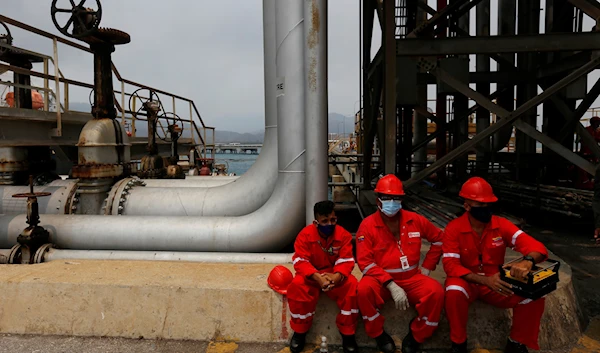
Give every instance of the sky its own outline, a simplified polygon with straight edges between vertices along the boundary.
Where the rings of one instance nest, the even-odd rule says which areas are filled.
[[[262,0],[213,1],[199,0],[158,1],[154,0],[101,0],[103,11],[101,26],[120,29],[131,35],[132,43],[118,47],[112,58],[121,75],[127,79],[192,99],[198,108],[206,124],[221,130],[241,132],[258,132],[264,127],[264,102]],[[351,117],[359,108],[359,0],[329,0],[328,32],[329,36],[329,111]],[[28,0],[3,0],[2,14],[55,34],[59,34],[51,20],[50,1]],[[92,58],[90,54],[59,44],[59,68],[66,77],[85,82],[93,82]],[[13,28],[14,45],[52,55],[52,45],[50,40]],[[71,102],[87,103],[90,90],[70,87]],[[492,9],[490,31],[492,35],[497,34],[497,15],[495,9],[499,0],[490,0]],[[378,49],[381,37],[376,21],[372,47],[374,54]],[[189,115],[189,106],[177,102],[175,108],[180,115]],[[594,23],[585,16],[584,30],[590,30]],[[171,101],[163,97],[163,104],[168,111],[173,110]],[[588,88],[598,79],[598,74],[590,74]],[[474,8],[471,14],[471,34],[475,32]],[[545,17],[545,0],[541,0],[541,19]],[[68,0],[58,0],[60,7],[70,7]],[[435,86],[431,86],[428,91],[431,99],[435,94]],[[469,63],[474,70],[475,62],[473,54]],[[428,0],[430,6],[435,9],[436,0]],[[491,70],[496,68],[495,62],[491,60]],[[127,93],[134,90],[130,87],[126,87]],[[539,29],[544,30],[543,19]],[[35,69],[42,71],[39,64]],[[432,100],[428,106],[435,106]]]
[[[222,130],[241,132],[259,132],[264,126],[264,98],[262,0],[222,1],[196,0],[158,1],[154,0],[101,0],[103,12],[100,26],[119,29],[131,34],[131,43],[117,48],[112,59],[122,76],[130,80],[192,99],[198,108],[206,124]],[[359,104],[359,40],[358,36],[359,6],[357,1],[343,0],[329,0],[329,111],[351,116]],[[54,34],[59,34],[51,20],[50,1],[28,0],[2,0],[2,14]],[[59,68],[66,77],[92,83],[92,55],[59,44]],[[11,27],[15,45],[47,54],[52,54],[51,41]],[[88,102],[89,90],[72,88],[70,92],[71,101]],[[177,103],[176,112],[188,112],[190,107]],[[59,7],[70,8],[69,0],[58,0]]]

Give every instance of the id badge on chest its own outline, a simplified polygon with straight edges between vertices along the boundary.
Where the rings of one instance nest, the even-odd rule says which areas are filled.
[[[401,266],[403,270],[406,270],[410,267],[409,264],[407,256],[401,256],[400,258]]]

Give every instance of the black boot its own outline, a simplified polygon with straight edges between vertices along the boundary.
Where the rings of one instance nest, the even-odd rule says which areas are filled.
[[[467,343],[466,341],[463,343],[459,344],[452,342],[451,353],[468,353],[467,348]]]
[[[526,346],[517,342],[512,341],[509,339],[505,348],[504,353],[529,353],[529,352]]]
[[[290,351],[293,353],[298,353],[302,352],[305,346],[306,337],[306,333],[298,333],[294,332],[290,342]]]
[[[420,347],[420,343],[415,340],[413,336],[409,325],[409,331],[406,337],[403,339],[402,344],[402,353],[416,353],[418,352]]]
[[[343,335],[342,333],[342,344],[343,352],[346,353],[357,353],[358,351],[358,347],[355,339],[355,335]]]
[[[394,342],[391,336],[384,331],[381,335],[375,338],[379,350],[384,353],[395,353],[396,349],[395,343]]]

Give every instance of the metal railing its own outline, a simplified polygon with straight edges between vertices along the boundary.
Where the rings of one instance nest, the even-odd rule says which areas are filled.
[[[31,85],[22,85],[6,81],[0,81],[0,85],[16,88],[25,88],[35,90],[43,93],[44,106],[43,110],[49,112],[53,111],[50,102],[50,96],[55,100],[56,128],[53,135],[58,137],[62,136],[62,114],[69,113],[69,89],[73,86],[93,90],[94,86],[88,83],[66,78],[59,68],[58,43],[60,43],[85,52],[92,53],[90,49],[78,43],[65,39],[0,14],[0,20],[4,23],[48,39],[52,41],[52,55],[48,55],[31,51],[5,44],[0,42],[0,47],[16,51],[40,58],[43,65],[43,73],[18,67],[13,65],[0,63],[0,70],[43,79],[43,87]],[[134,91],[141,88],[151,90],[162,96],[171,103],[171,112],[178,115],[182,122],[184,130],[189,132],[191,141],[202,160],[214,160],[215,131],[214,127],[206,126],[196,105],[193,100],[123,78],[113,62],[112,71],[120,86],[120,90],[114,90],[115,97],[114,101],[123,127],[131,127],[131,136],[136,138],[136,121],[147,120],[138,117],[134,117],[135,111],[127,110],[125,106]],[[176,112],[178,103],[186,106],[185,112]],[[159,119],[159,128],[166,134],[166,128]],[[52,63],[54,70],[50,73],[50,63]],[[54,82],[54,89],[50,88],[50,82]],[[132,99],[135,107],[136,99]]]

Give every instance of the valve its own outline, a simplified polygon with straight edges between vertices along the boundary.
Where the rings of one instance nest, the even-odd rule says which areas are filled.
[[[13,38],[10,31],[8,27],[5,23],[0,21],[0,43],[4,45],[12,45],[13,39]],[[9,51],[9,48],[2,46],[0,46],[0,57],[4,55],[5,53]]]
[[[86,0],[76,0],[80,3],[76,5],[75,0],[69,0],[70,5],[63,1],[60,3],[65,3],[64,7],[57,7],[58,0],[52,0],[51,13],[53,22],[57,29],[64,35],[72,38],[83,39],[92,36],[97,32],[102,16],[102,8],[99,0],[90,1],[88,4]],[[93,7],[85,7],[86,4]]]
[[[48,192],[34,192],[33,183],[33,177],[30,174],[29,181],[30,193],[20,193],[12,195],[13,198],[27,198],[27,222],[29,226],[25,228],[17,238],[18,244],[13,247],[10,254],[9,263],[18,263],[27,264],[32,263],[32,258],[39,248],[43,245],[49,242],[50,234],[42,227],[38,226],[40,222],[39,215],[39,208],[37,198],[52,195]]]

